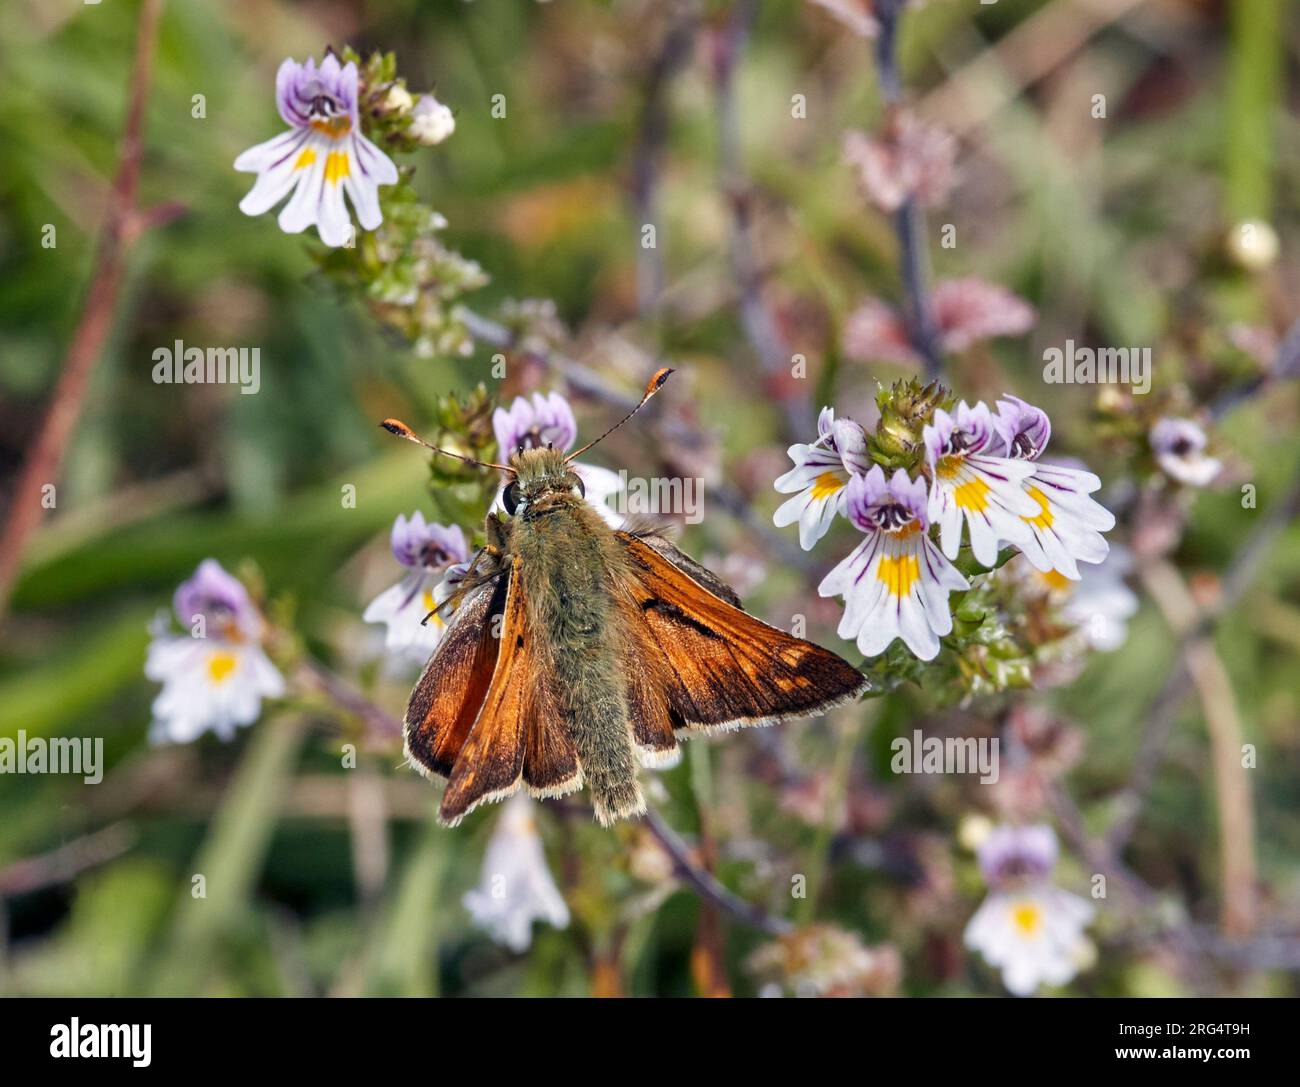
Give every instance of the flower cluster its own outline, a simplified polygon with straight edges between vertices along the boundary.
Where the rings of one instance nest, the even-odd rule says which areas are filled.
[[[256,721],[264,698],[277,698],[285,694],[284,680],[261,648],[267,626],[242,583],[225,571],[213,558],[201,562],[194,575],[177,587],[172,605],[177,619],[189,633],[176,635],[164,617],[154,626],[145,666],[146,677],[164,685],[153,705],[153,722],[150,737],[154,743],[189,743],[210,730],[223,740],[232,740],[236,729]]]
[[[1057,841],[1049,825],[1017,826],[1004,825],[991,829],[976,850],[980,869],[990,893],[967,925],[964,938],[967,946],[979,952],[989,964],[1001,970],[1004,984],[1016,996],[1030,996],[1041,984],[1060,985],[1067,983],[1088,961],[1092,948],[1083,931],[1095,913],[1091,902],[1054,886],[1048,878],[1057,860]]]
[[[375,53],[365,60],[348,48],[338,54],[328,51],[322,61],[285,59],[277,74],[276,105],[289,130],[240,154],[233,168],[257,174],[257,181],[238,206],[249,216],[262,215],[288,196],[278,222],[285,233],[300,233],[314,225],[327,251],[316,256],[327,276],[347,291],[365,298],[375,318],[404,335],[420,356],[469,354],[473,341],[453,308],[463,294],[488,282],[481,266],[446,247],[439,236],[448,222],[419,198],[409,181],[410,169],[401,174],[389,153],[409,153],[444,142],[455,130],[454,113],[430,94],[414,97],[397,74],[394,55]],[[351,205],[363,234],[357,235],[344,199]]]
[[[1080,563],[1102,563],[1109,547],[1101,533],[1113,527],[1115,518],[1089,496],[1101,486],[1093,473],[1040,460],[1050,438],[1050,422],[1045,412],[1011,395],[997,402],[996,412],[983,403],[939,406],[940,391],[902,386],[882,392],[882,417],[874,435],[826,407],[821,414],[817,440],[788,449],[795,467],[775,481],[777,491],[794,494],[773,517],[778,527],[799,522],[801,546],[809,550],[828,531],[836,514],[844,515],[866,538],[820,583],[819,594],[846,600],[839,636],[856,640],[861,653],[875,657],[899,637],[920,660],[933,660],[952,625],[949,594],[970,588],[968,578],[955,566],[965,533],[974,562],[985,568],[997,567],[1003,544],[1019,549],[1036,570],[1078,581]],[[901,415],[891,397],[907,399],[910,406]],[[895,463],[889,476],[881,465]]]

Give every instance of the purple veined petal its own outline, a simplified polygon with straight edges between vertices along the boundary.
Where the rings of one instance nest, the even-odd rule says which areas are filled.
[[[993,889],[1002,886],[1010,880],[1026,878],[1041,878],[1047,876],[1056,865],[1058,850],[1056,836],[1049,825],[1042,824],[1027,826],[1002,825],[994,828],[977,848],[977,859],[986,883]]]
[[[1050,419],[1045,412],[1018,397],[1009,394],[998,400],[998,416],[1008,443],[1008,455],[1018,459],[1037,460],[1042,454],[1050,441],[1051,431]]]
[[[278,110],[285,123],[295,128],[305,128],[310,122],[310,100],[304,101],[300,92],[306,69],[291,58],[286,58],[278,68],[276,80],[276,97]]]
[[[389,185],[396,184],[400,178],[398,168],[390,157],[360,132],[354,130],[352,139],[355,146],[355,157],[359,168],[365,176],[372,179],[375,185]]]
[[[255,216],[265,213],[287,196],[297,181],[297,164],[308,135],[304,132],[294,131],[288,134],[295,139],[282,147],[277,160],[262,169],[252,188],[240,202],[239,209],[246,215]],[[240,165],[237,159],[236,168]]]
[[[853,475],[849,481],[845,498],[845,514],[854,525],[864,532],[875,532],[877,527],[873,512],[887,496],[888,490],[883,471],[879,465],[875,465],[864,475]]]
[[[291,129],[271,139],[247,149],[239,155],[232,165],[235,170],[241,172],[261,173],[282,163],[287,159],[291,160],[293,156],[309,135],[305,130]]]

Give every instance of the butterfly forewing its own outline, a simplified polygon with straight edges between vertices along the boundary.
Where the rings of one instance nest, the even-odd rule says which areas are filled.
[[[633,535],[618,533],[618,538],[625,548],[631,583],[624,588],[626,608],[636,659],[629,662],[629,668],[643,669],[661,683],[671,723],[676,728],[738,725],[811,714],[853,697],[867,685],[861,673],[838,655],[765,624],[708,591],[658,551]]]

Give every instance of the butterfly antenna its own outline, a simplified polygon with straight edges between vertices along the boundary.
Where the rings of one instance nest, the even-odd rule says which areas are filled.
[[[589,450],[630,419],[661,389],[674,370],[670,368],[660,368],[651,378],[647,385],[642,399],[630,412],[598,437],[579,449],[569,454],[565,459],[566,464]]]
[[[414,432],[409,426],[397,419],[390,418],[382,421],[379,426],[397,436],[420,445],[436,453],[456,459],[469,464],[491,468],[513,473],[514,469],[509,466],[479,460],[450,452],[433,445]]]

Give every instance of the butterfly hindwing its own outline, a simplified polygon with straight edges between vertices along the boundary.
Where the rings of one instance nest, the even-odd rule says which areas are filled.
[[[477,716],[496,666],[498,643],[492,630],[505,605],[506,579],[500,578],[475,590],[457,607],[410,697],[403,728],[406,757],[421,773],[448,776]]]
[[[558,796],[581,787],[582,781],[576,751],[553,700],[546,677],[547,670],[537,666],[539,650],[528,620],[529,611],[522,575],[522,559],[513,558],[506,587],[495,666],[473,725],[455,760],[438,816],[452,826],[481,803],[506,797],[524,783],[535,796]]]

